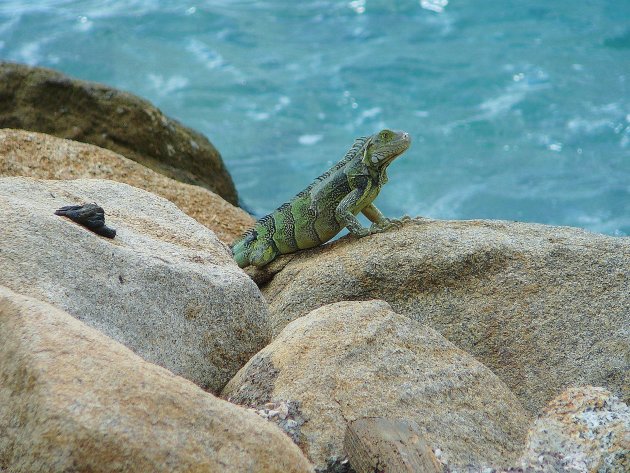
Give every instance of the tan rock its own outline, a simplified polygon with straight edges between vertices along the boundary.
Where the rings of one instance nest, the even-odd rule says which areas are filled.
[[[176,206],[167,200],[140,189],[112,181],[84,179],[60,181],[47,181],[28,178],[0,178],[0,284],[58,307],[127,346],[149,361],[159,364],[207,389],[218,392],[251,356],[267,344],[270,338],[267,307],[257,287],[236,265],[228,248],[209,230],[181,212]],[[80,204],[95,201],[105,209],[107,225],[117,230],[116,239],[103,238],[64,217],[54,215],[55,210],[63,206]]]
[[[522,466],[526,472],[540,472],[551,473],[560,472],[585,473],[592,472],[625,473],[630,471],[630,408],[605,389],[588,386],[568,389],[550,403],[529,431],[526,451],[522,459]]]
[[[284,267],[262,291],[270,305],[274,333],[278,333],[289,322],[320,306],[342,300],[382,299],[388,301],[396,311],[431,326],[460,348],[470,353],[500,377],[533,414],[568,386],[579,384],[601,385],[626,399],[630,399],[630,342],[630,239],[600,235],[573,228],[498,221],[443,221],[421,220],[409,222],[402,229],[359,239],[348,237],[325,247],[297,254],[290,260],[278,261],[276,269]]]
[[[67,179],[90,178],[107,179],[125,183],[154,193],[173,202],[184,212],[215,232],[222,241],[230,244],[254,223],[254,219],[243,210],[228,203],[221,197],[205,188],[179,182],[111,151],[91,145],[63,139],[44,134],[20,130],[0,129],[0,176],[22,176],[46,179]]]
[[[219,153],[205,136],[166,116],[149,102],[131,94],[100,84],[73,79],[53,70],[0,61],[0,128],[17,128],[46,133],[107,148],[177,180],[206,187],[215,192],[234,205],[238,203],[235,187]]]
[[[214,397],[187,381],[162,368],[142,360],[126,348],[54,307],[0,287],[0,432],[0,468],[14,473],[111,472],[253,472],[310,472],[312,468],[298,449],[279,429],[245,410]]]
[[[292,434],[319,471],[335,471],[344,463],[343,440],[348,422],[365,417],[382,417],[416,422],[430,447],[441,450],[443,459],[453,466],[514,465],[521,453],[528,424],[528,416],[516,398],[491,371],[428,327],[396,313],[383,301],[341,302],[320,308],[290,323],[274,341],[252,358],[226,386],[222,395],[239,404],[260,408],[288,405],[288,417],[274,421]]]
[[[431,448],[424,442],[422,433],[415,422],[403,420],[394,420],[383,418],[363,418],[349,423],[344,438],[344,450],[353,469],[358,473],[373,473],[379,469],[392,472],[409,473],[443,473],[444,469],[435,456]]]

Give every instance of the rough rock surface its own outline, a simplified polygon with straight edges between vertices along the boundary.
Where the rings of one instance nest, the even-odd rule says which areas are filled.
[[[428,444],[441,450],[448,463],[456,466],[513,465],[521,454],[528,425],[528,415],[516,398],[490,370],[430,328],[393,312],[388,304],[382,301],[364,302],[341,302],[320,308],[286,326],[279,336],[250,360],[228,384],[222,394],[233,402],[261,410],[267,405],[297,406],[297,413],[286,410],[293,429],[299,428],[298,443],[319,471],[339,471],[343,465],[343,440],[347,423],[362,417],[382,417],[415,421],[421,428]]]
[[[625,473],[630,471],[630,408],[605,389],[590,386],[568,389],[550,403],[529,431],[526,452],[522,459],[522,466],[526,472],[540,472],[551,473],[560,472],[583,473],[592,472]]]
[[[254,223],[254,219],[243,210],[230,204],[221,197],[205,188],[176,181],[111,151],[96,146],[63,139],[44,134],[20,130],[0,129],[0,176],[22,176],[46,179],[62,179],[95,178],[115,180],[155,193],[173,202],[184,212],[215,232],[222,241],[230,244]]]
[[[277,263],[285,266],[262,291],[270,305],[273,329],[276,334],[289,322],[320,306],[342,300],[384,299],[398,312],[425,323],[493,370],[534,414],[568,386],[592,384],[605,387],[627,400],[630,396],[630,280],[630,238],[609,237],[572,228],[497,221],[448,221],[414,220],[399,230],[358,239],[347,237],[325,247],[303,252]]]
[[[0,433],[0,468],[15,473],[108,472],[310,472],[312,468],[296,446],[277,428],[245,410],[214,397],[188,381],[141,359],[126,348],[53,306],[15,293],[0,286]]]
[[[0,128],[17,128],[41,132],[92,144],[109,149],[180,181],[205,186],[236,206],[238,200],[235,187],[218,151],[203,135],[167,117],[149,102],[133,95],[100,84],[73,79],[53,70],[0,61]]]
[[[132,349],[141,356],[215,392],[221,388],[251,356],[267,344],[270,336],[267,307],[257,287],[235,264],[227,247],[210,231],[183,213],[171,202],[147,192],[124,184],[101,180],[44,181],[27,178],[0,178],[0,283],[11,289],[53,304]],[[95,202],[105,209],[106,224],[118,231],[114,240],[100,237],[68,219],[52,213],[61,206]]]

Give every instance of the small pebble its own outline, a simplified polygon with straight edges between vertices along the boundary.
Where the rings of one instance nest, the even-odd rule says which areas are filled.
[[[284,420],[285,419],[288,417],[289,413],[289,409],[287,404],[283,402],[280,405],[278,408],[280,414],[279,415],[280,419]]]

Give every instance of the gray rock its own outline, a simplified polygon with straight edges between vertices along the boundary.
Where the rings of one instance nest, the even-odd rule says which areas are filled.
[[[297,254],[290,260],[278,261],[276,269],[284,267],[264,288],[263,293],[269,303],[274,333],[278,334],[287,323],[323,305],[342,300],[383,299],[390,303],[395,311],[431,326],[460,348],[468,352],[495,372],[534,414],[568,386],[589,384],[603,386],[627,400],[630,396],[630,239],[600,235],[573,228],[498,221],[443,221],[422,220],[409,222],[402,229],[359,239],[348,237],[327,246]]]
[[[166,116],[149,102],[131,94],[100,84],[73,79],[53,70],[0,61],[0,128],[17,128],[46,133],[60,137],[93,144],[116,152],[177,180],[206,187],[236,206],[238,199],[234,185],[218,151],[203,135]]]
[[[319,471],[341,471],[345,463],[343,441],[348,422],[365,417],[382,417],[414,421],[418,424],[426,441],[432,448],[441,450],[443,459],[455,467],[471,465],[480,468],[486,465],[508,466],[516,463],[523,448],[529,417],[514,395],[490,370],[430,328],[393,312],[388,304],[382,301],[344,302],[328,305],[290,323],[275,340],[251,359],[226,386],[222,394],[231,401],[257,409],[287,405],[291,425],[277,421],[280,427],[287,429]]]
[[[529,431],[526,451],[521,461],[522,468],[528,473],[540,472],[549,473],[561,472],[574,473],[603,472],[610,473],[627,473],[630,469],[630,408],[605,389],[589,386],[568,389],[550,403]]]
[[[171,202],[147,192],[124,184],[100,180],[48,181],[25,178],[0,178],[0,283],[11,289],[53,304],[132,349],[142,357],[215,392],[221,389],[240,367],[270,340],[266,305],[257,287],[236,265],[227,246],[219,241],[213,233],[183,213]],[[118,231],[115,240],[102,238],[65,218],[52,214],[59,207],[94,201],[105,209],[106,224]]]
[[[128,473],[286,472],[301,473],[312,472],[312,468],[296,446],[277,428],[245,410],[212,396],[190,382],[140,358],[128,349],[51,305],[20,295],[0,286],[0,443],[0,470],[15,473],[65,473],[69,472]]]

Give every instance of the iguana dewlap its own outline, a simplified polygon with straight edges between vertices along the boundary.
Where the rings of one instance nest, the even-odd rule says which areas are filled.
[[[262,267],[278,256],[317,246],[331,239],[345,227],[354,235],[360,237],[384,231],[396,225],[400,221],[387,219],[372,203],[387,180],[386,170],[389,164],[410,146],[409,133],[383,130],[374,135],[357,139],[341,161],[319,177],[290,201],[256,222],[253,228],[247,231],[232,247],[235,260],[240,267],[251,265]],[[369,229],[362,226],[356,216],[360,211],[373,223]]]

